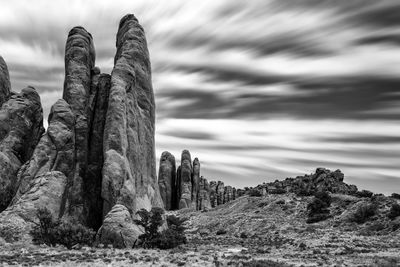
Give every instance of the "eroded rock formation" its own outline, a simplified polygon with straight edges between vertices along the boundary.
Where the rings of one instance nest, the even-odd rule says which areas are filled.
[[[158,182],[161,198],[163,200],[164,206],[166,210],[173,210],[177,209],[177,201],[176,178],[176,163],[175,158],[172,154],[167,151],[162,153],[160,160],[159,173],[158,178]]]
[[[175,157],[167,151],[163,152],[160,159],[159,174],[159,187],[165,209],[170,210],[182,209],[189,208],[197,210],[207,210],[235,199],[236,195],[236,190],[229,185],[226,190],[223,183],[219,181],[217,186],[216,182],[212,181],[209,183],[206,178],[202,177],[200,174],[200,162],[198,158],[194,159],[193,164],[191,164],[191,156],[189,150],[183,150],[181,156],[181,164],[175,172],[175,165],[176,167]]]
[[[39,95],[30,87],[23,89],[20,94],[10,94],[10,86],[7,67],[4,60],[0,57],[0,105],[3,104],[0,113],[0,191],[3,209],[8,208],[0,216],[0,223],[5,224],[14,220],[24,234],[36,219],[35,215],[36,209],[45,206],[57,217],[71,217],[98,231],[98,242],[110,243],[120,247],[131,246],[141,232],[140,228],[134,224],[135,212],[140,208],[150,209],[155,206],[159,207],[163,206],[157,183],[154,141],[155,106],[151,78],[151,69],[144,31],[133,15],[127,15],[121,19],[117,35],[115,65],[111,75],[101,73],[100,69],[95,66],[95,51],[92,36],[82,27],[75,27],[69,32],[65,52],[65,75],[63,100],[59,100],[53,105],[49,118],[49,127],[43,137],[42,112]]]
[[[7,207],[18,188],[19,181],[17,179],[17,173],[20,168],[30,157],[41,136],[44,131],[42,109],[39,95],[33,87],[23,88],[20,93],[12,93],[8,101],[5,102],[0,110],[0,200],[0,212]]]
[[[81,221],[85,221],[83,211],[84,202],[83,197],[84,178],[87,166],[88,141],[89,131],[89,99],[92,82],[92,72],[95,62],[95,53],[94,46],[91,34],[87,32],[84,28],[79,26],[71,29],[68,35],[65,51],[65,79],[64,84],[63,99],[69,103],[75,116],[75,159],[74,174],[67,200],[68,210],[69,215],[76,217]]]

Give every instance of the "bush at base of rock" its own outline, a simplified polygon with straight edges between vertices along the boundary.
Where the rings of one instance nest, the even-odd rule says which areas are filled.
[[[262,196],[262,193],[257,189],[250,189],[249,194],[249,196],[254,197],[258,197]]]
[[[309,203],[307,207],[308,215],[307,223],[313,223],[325,220],[330,217],[329,212],[330,214],[329,208],[331,204],[331,198],[328,192],[322,191],[324,192],[317,192],[314,197],[312,201],[312,202]]]
[[[358,197],[362,197],[371,198],[373,196],[373,192],[366,190],[361,190],[363,191],[358,191],[354,194]]]
[[[164,210],[160,208],[153,208],[150,212],[144,209],[139,210],[137,213],[140,217],[140,219],[134,221],[139,225],[143,227],[145,233],[139,236],[139,240],[141,241],[141,246],[145,248],[149,248],[170,249],[178,246],[182,244],[186,243],[186,238],[184,232],[185,228],[183,224],[186,220],[177,217],[173,215],[167,217],[167,223],[168,229],[158,232],[159,227],[161,227],[163,223],[162,215],[164,214]]]
[[[388,218],[392,220],[400,216],[400,205],[396,203],[392,205],[388,215]]]
[[[77,222],[65,220],[55,220],[52,215],[50,211],[46,208],[40,208],[37,212],[37,216],[39,220],[39,225],[37,225],[31,230],[30,234],[32,235],[34,243],[39,244],[45,244],[51,246],[59,245],[63,245],[69,249],[76,245],[81,245],[90,246],[93,244],[95,233],[93,230],[88,228]]]
[[[359,206],[355,212],[354,212],[350,218],[351,223],[352,222],[355,222],[359,224],[361,224],[367,221],[373,216],[377,213],[377,209],[378,209],[377,205],[373,203],[363,203],[363,204]]]

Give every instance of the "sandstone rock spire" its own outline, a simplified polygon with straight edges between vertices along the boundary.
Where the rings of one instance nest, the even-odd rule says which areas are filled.
[[[192,169],[191,156],[189,151],[187,150],[183,150],[182,153],[181,158],[180,181],[181,179],[180,185],[181,191],[179,203],[179,209],[188,208],[192,207],[192,176],[193,174]]]
[[[68,213],[84,222],[83,209],[83,185],[87,164],[88,139],[89,127],[88,109],[89,105],[88,101],[92,82],[92,72],[95,62],[95,53],[94,46],[91,34],[82,27],[78,26],[71,29],[68,35],[65,51],[65,76],[63,98],[70,106],[76,118],[75,133],[75,159],[74,176],[68,198]]]
[[[164,204],[164,208],[167,210],[172,210],[176,209],[177,196],[176,183],[176,165],[175,158],[170,152],[166,151],[161,154],[159,169],[158,182],[160,193],[162,199]]]

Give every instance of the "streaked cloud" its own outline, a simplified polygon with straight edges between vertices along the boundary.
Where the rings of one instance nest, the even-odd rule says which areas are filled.
[[[22,0],[4,2],[0,11],[0,53],[9,65],[13,90],[19,90],[27,85],[34,85],[40,93],[46,119],[51,106],[61,95],[64,77],[64,47],[69,29],[80,24],[93,34],[96,50],[96,62],[103,72],[111,72],[115,50],[115,36],[120,18],[127,13],[134,13],[145,28],[152,62],[153,79],[157,108],[156,142],[158,157],[164,149],[172,151],[178,159],[182,149],[188,149],[201,160],[203,175],[210,179],[220,179],[237,186],[254,185],[263,181],[309,173],[319,166],[341,169],[347,176],[346,180],[356,183],[359,187],[390,193],[400,185],[400,170],[398,166],[400,139],[400,37],[400,4],[394,0],[385,1],[359,0],[350,1],[290,0],[255,0],[247,1],[225,0],[207,0],[133,1],[123,0],[105,1],[62,0],[58,1],[39,0],[35,1]]]

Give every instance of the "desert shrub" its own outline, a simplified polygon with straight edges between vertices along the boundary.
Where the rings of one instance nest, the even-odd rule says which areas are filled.
[[[400,199],[400,194],[396,193],[392,193],[391,197],[396,199]]]
[[[350,221],[355,222],[359,224],[363,223],[367,221],[373,216],[377,213],[377,205],[373,203],[362,203],[364,204],[360,205],[352,215],[350,218]]]
[[[307,223],[313,223],[325,220],[330,217],[329,212],[330,214],[329,208],[331,204],[331,198],[328,192],[324,191],[323,192],[319,192],[315,193],[313,200],[307,205],[308,216]]]
[[[295,265],[293,265],[282,262],[270,260],[262,259],[253,259],[253,260],[245,262],[242,262],[242,266],[245,267],[290,267]]]
[[[250,189],[249,192],[249,196],[254,197],[258,197],[262,196],[262,194],[258,189],[252,188],[254,189]]]
[[[392,220],[398,217],[399,215],[400,217],[400,205],[396,203],[392,205],[388,214],[388,218]]]
[[[373,192],[372,192],[368,190],[363,190],[361,191],[357,191],[356,194],[355,192],[356,196],[361,197],[371,198],[373,196]]]
[[[10,201],[14,195],[14,192],[12,188],[8,187],[7,186],[6,190],[2,191],[0,194],[0,212],[1,212],[7,208],[9,204]]]
[[[33,237],[33,241],[37,244],[45,244],[51,246],[58,244],[63,245],[69,249],[71,249],[75,245],[84,245],[91,246],[93,243],[95,235],[95,231],[91,229],[86,227],[80,223],[72,220],[55,220],[52,215],[50,211],[46,208],[39,208],[37,211],[37,216],[39,220],[39,224],[33,227],[30,233]]]
[[[219,229],[216,233],[216,235],[223,235],[227,233],[228,232],[224,229]]]
[[[144,228],[145,233],[139,236],[140,242],[141,240],[143,248],[151,248],[168,249],[176,247],[182,244],[186,243],[186,237],[184,233],[185,229],[183,224],[187,219],[182,219],[173,215],[167,217],[167,226],[169,227],[161,232],[158,231],[159,227],[163,224],[163,216],[164,210],[160,208],[152,208],[152,210],[148,211],[144,209],[139,210],[137,213],[140,217],[140,219],[135,221],[136,223]]]
[[[276,188],[276,189],[271,191],[272,194],[284,194],[288,192],[284,189],[282,188],[281,188]]]

